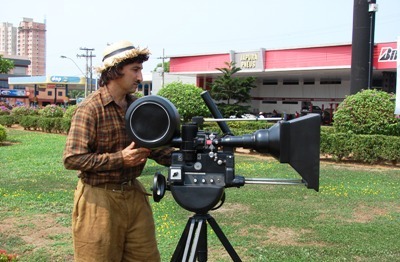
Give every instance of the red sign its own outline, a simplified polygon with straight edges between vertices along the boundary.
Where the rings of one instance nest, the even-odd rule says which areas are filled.
[[[389,43],[385,43],[377,44],[374,57],[375,57],[374,66],[378,69],[395,69],[397,66],[397,43],[395,42],[391,42]]]

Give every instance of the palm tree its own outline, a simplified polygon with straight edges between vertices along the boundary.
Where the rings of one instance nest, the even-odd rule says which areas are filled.
[[[233,75],[240,71],[242,69],[237,67],[234,62],[224,62],[228,66],[225,68],[215,68],[219,71],[223,73],[223,75],[216,78],[214,82],[211,85],[211,94],[214,99],[219,102],[218,104],[221,110],[225,116],[236,114],[246,113],[249,109],[249,105],[243,105],[247,103],[251,100],[250,90],[256,87],[255,83],[256,77],[234,77]]]

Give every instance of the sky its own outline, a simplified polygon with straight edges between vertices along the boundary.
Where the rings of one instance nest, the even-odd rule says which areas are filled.
[[[0,22],[8,22],[17,27],[24,17],[33,18],[35,22],[46,22],[47,32],[47,75],[82,76],[81,71],[85,71],[86,59],[76,57],[86,53],[79,48],[94,48],[92,66],[100,66],[103,51],[107,44],[127,39],[136,46],[149,48],[152,53],[149,60],[144,65],[143,73],[151,73],[162,60],[164,49],[164,57],[179,55],[189,55],[207,53],[226,53],[232,50],[239,52],[259,50],[260,48],[275,49],[336,44],[351,43],[352,37],[353,11],[354,0],[338,0],[334,1],[320,0],[299,1],[295,0],[248,0],[244,1],[230,0],[174,0],[162,1],[115,0],[111,1],[99,0],[94,1],[84,0],[19,0],[0,5]],[[376,0],[379,8],[376,14],[375,31],[375,42],[394,42],[400,34],[400,0]],[[66,56],[71,59],[61,59],[60,56]]]

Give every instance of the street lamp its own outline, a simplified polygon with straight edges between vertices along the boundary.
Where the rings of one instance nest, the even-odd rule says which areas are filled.
[[[61,57],[60,55],[60,58],[67,59],[71,60],[79,70],[85,78],[85,99],[87,96],[87,74],[84,73],[81,69],[72,58],[62,55]]]

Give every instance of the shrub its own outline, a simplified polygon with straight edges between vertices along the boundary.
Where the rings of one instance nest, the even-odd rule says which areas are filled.
[[[40,117],[38,120],[38,126],[41,130],[45,132],[49,132],[49,133],[53,130],[55,126],[55,122],[54,122],[53,118],[47,117]]]
[[[63,117],[61,120],[61,132],[68,133],[69,130],[71,125],[71,119],[69,118]]]
[[[64,113],[64,109],[59,106],[52,104],[53,105],[48,105],[45,107],[39,110],[39,114],[44,117],[50,117],[48,118],[57,117],[63,117]]]
[[[11,115],[15,117],[14,118],[15,123],[19,123],[22,116],[34,115],[38,115],[38,111],[36,108],[23,106],[17,106],[19,107],[14,107],[11,111]]]
[[[7,127],[11,127],[14,123],[15,121],[13,116],[11,115],[0,115],[0,124]]]
[[[6,140],[7,136],[7,131],[5,127],[1,125],[0,126],[0,142],[2,142]]]
[[[37,130],[38,128],[38,122],[40,117],[36,116],[22,116],[19,124],[26,130]]]
[[[203,90],[200,88],[192,84],[184,84],[180,82],[174,82],[167,85],[158,92],[158,95],[166,98],[172,102],[177,109],[179,113],[181,118],[185,121],[191,120],[192,117],[197,116],[209,116],[210,113],[202,99],[200,95]]]
[[[334,121],[333,125],[335,128],[336,132],[344,132],[351,131],[357,134],[370,134],[393,135],[400,135],[400,128],[399,120],[395,118],[394,112],[395,106],[393,99],[393,95],[387,93],[387,92],[375,90],[362,90],[361,92],[347,97],[339,106],[334,116]]]
[[[66,118],[71,119],[74,113],[78,106],[76,105],[70,105],[72,106],[68,106],[64,113],[63,117]]]
[[[0,108],[0,115],[8,115],[12,112],[11,111],[8,107],[1,105]]]

